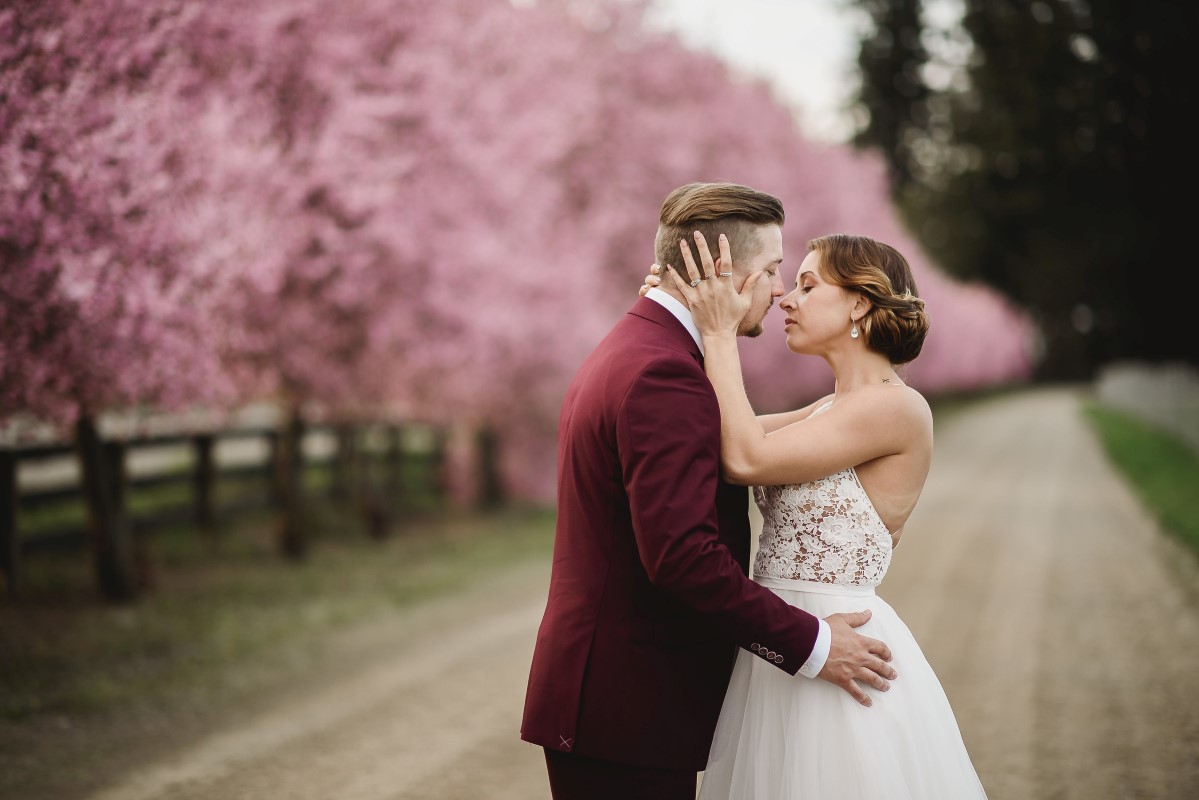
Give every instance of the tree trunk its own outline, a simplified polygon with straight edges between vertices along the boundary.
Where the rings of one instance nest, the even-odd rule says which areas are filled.
[[[124,507],[123,479],[121,475],[114,475],[112,467],[123,461],[120,449],[106,453],[94,421],[90,416],[82,415],[76,423],[76,446],[80,462],[85,501],[88,513],[88,530],[95,572],[101,596],[107,600],[119,602],[135,599],[139,590],[133,540]]]

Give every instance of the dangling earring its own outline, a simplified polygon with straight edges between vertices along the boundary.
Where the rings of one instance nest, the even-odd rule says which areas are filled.
[[[850,334],[851,338],[856,339],[859,337],[859,332],[855,321],[853,321],[853,325],[851,328]]]

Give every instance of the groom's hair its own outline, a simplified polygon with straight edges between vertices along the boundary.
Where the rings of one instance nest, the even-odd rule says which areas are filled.
[[[703,233],[713,258],[719,257],[718,236],[721,232],[727,236],[734,261],[754,256],[760,246],[757,236],[758,227],[770,224],[784,225],[784,213],[781,201],[776,197],[740,184],[725,182],[701,182],[684,185],[674,190],[664,199],[660,214],[660,223],[655,242],[656,262],[662,266],[671,265],[681,277],[687,275],[679,246],[680,239],[689,243],[696,266],[702,268],[693,233],[697,230]]]

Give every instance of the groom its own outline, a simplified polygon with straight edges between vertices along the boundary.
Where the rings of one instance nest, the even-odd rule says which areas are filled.
[[[876,657],[891,659],[886,646],[853,631],[868,619],[868,613],[835,615],[823,621],[793,607],[747,577],[749,552],[748,489],[723,482],[720,472],[720,417],[715,395],[704,372],[701,338],[680,295],[654,288],[638,301],[584,362],[566,392],[559,421],[558,516],[548,603],[537,635],[520,738],[543,746],[554,800],[582,798],[694,800],[698,772],[704,768],[738,645],[799,680],[822,677],[864,700],[858,680],[882,689],[893,672]],[[693,235],[698,230],[712,243],[724,232],[737,259],[731,270],[713,279],[732,280],[739,291],[753,272],[766,271],[753,287],[753,303],[738,333],[756,337],[775,298],[784,294],[781,278],[783,208],[778,198],[735,183],[695,183],[675,189],[663,202],[655,245],[657,263],[683,270],[679,240],[686,240],[699,263]]]

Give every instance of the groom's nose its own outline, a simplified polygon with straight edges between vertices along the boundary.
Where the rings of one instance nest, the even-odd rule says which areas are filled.
[[[785,288],[780,274],[776,273],[771,280],[771,298],[779,298],[785,295]]]

